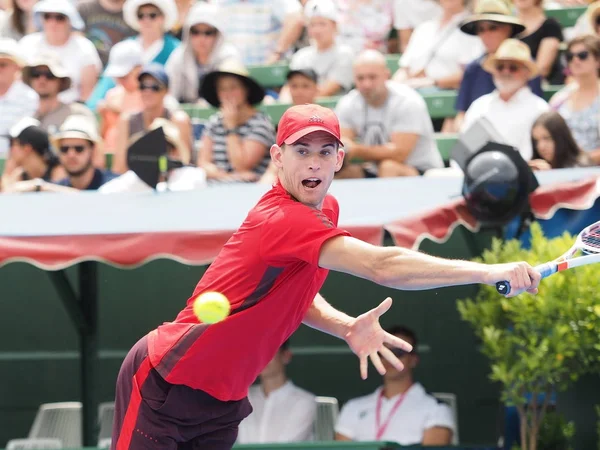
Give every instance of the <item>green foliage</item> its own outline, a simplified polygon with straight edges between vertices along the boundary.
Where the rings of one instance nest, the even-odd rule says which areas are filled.
[[[500,296],[492,286],[482,286],[475,298],[458,301],[458,308],[462,318],[471,324],[482,345],[482,352],[491,360],[491,379],[502,384],[502,399],[509,405],[517,406],[522,414],[526,400],[525,393],[549,392],[553,389],[563,390],[585,373],[600,370],[600,303],[597,296],[600,291],[599,265],[591,265],[569,270],[543,280],[536,295],[524,294],[508,299]],[[538,223],[533,223],[531,230],[532,234],[531,249],[523,249],[517,240],[503,242],[496,239],[479,260],[489,264],[524,260],[534,265],[554,259],[572,245],[574,238],[568,234],[549,240],[545,238]]]

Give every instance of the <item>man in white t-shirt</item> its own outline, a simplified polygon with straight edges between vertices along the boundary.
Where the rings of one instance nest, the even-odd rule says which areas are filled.
[[[240,423],[237,443],[244,444],[254,443],[295,442],[312,440],[314,422],[316,415],[316,403],[314,395],[294,385],[287,377],[285,367],[291,360],[292,355],[289,349],[289,341],[285,341],[275,356],[260,374],[260,384],[256,384],[249,389],[248,398],[254,411]]]
[[[537,67],[531,58],[529,47],[518,39],[506,39],[500,46],[494,55],[487,58],[482,67],[492,74],[496,90],[479,98],[473,102],[466,112],[461,128],[461,132],[465,132],[476,122],[483,117],[493,124],[500,136],[504,139],[503,143],[516,147],[527,162],[532,156],[531,131],[533,124],[541,114],[549,109],[547,102],[533,93],[527,84],[529,80],[535,77],[538,73]]]
[[[387,441],[396,442],[402,445],[419,445],[442,446],[451,444],[453,435],[456,431],[455,420],[450,409],[446,404],[438,402],[434,397],[428,394],[420,383],[414,381],[413,372],[419,360],[416,350],[418,345],[416,334],[405,326],[395,326],[385,330],[413,345],[413,351],[409,353],[399,350],[391,349],[401,360],[404,365],[404,370],[400,372],[388,363],[382,360],[386,370],[383,380],[383,386],[379,387],[374,393],[348,401],[342,408],[336,427],[336,440],[345,441]]]
[[[409,41],[413,30],[419,25],[424,22],[435,18],[441,14],[441,8],[439,4],[436,0],[395,0],[394,5],[394,26],[398,33],[400,45],[400,53],[404,52]]]
[[[364,50],[354,62],[353,72],[356,88],[340,99],[336,107],[336,113],[340,122],[341,134],[346,154],[343,167],[337,176],[343,178],[417,176],[430,169],[443,167],[443,162],[436,145],[433,127],[425,101],[415,90],[407,86],[389,81],[390,73],[384,56],[376,50]]]

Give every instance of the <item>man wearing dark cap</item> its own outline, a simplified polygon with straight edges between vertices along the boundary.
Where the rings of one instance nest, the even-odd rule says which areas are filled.
[[[171,110],[164,106],[164,99],[168,92],[169,78],[163,66],[155,62],[144,66],[138,77],[143,109],[137,113],[129,114],[122,114],[118,125],[112,170],[120,175],[128,170],[127,161],[127,149],[131,137],[147,130],[156,118],[163,118],[169,120],[177,126],[184,143],[188,148],[192,148],[191,139],[192,135],[190,118],[183,110]]]
[[[292,70],[287,74],[287,84],[290,94],[293,105],[300,105],[310,103],[314,103],[318,93],[317,76],[316,72],[313,69],[308,68],[304,69]]]
[[[51,150],[48,133],[41,127],[40,122],[32,118],[24,118],[18,122],[9,130],[10,150],[11,159],[16,168],[2,179],[2,191],[9,192],[41,191],[44,182],[52,182],[57,181],[66,175],[57,158]]]

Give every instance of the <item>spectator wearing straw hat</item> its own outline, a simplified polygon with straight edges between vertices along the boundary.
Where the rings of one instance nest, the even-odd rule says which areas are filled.
[[[546,101],[533,94],[527,84],[528,80],[538,76],[538,68],[533,60],[528,46],[519,40],[513,39],[508,39],[503,42],[494,55],[487,58],[483,65],[484,69],[492,75],[496,90],[475,100],[466,112],[461,131],[465,131],[478,120],[484,118],[493,124],[500,136],[504,137],[504,142],[515,147],[526,161],[531,160],[532,154],[531,133],[533,124],[541,114],[550,109]]]
[[[95,168],[93,163],[94,159],[94,154],[102,144],[101,139],[98,133],[95,121],[86,116],[74,115],[67,118],[62,125],[58,133],[52,137],[52,145],[59,153],[59,159],[68,176],[57,182],[58,185],[74,188],[78,190],[96,190],[107,182],[116,177],[112,172]]]
[[[162,128],[165,136],[168,158],[182,163],[183,167],[174,168],[169,171],[167,175],[167,180],[159,182],[156,188],[159,191],[184,191],[201,189],[206,186],[206,172],[201,168],[189,165],[191,156],[189,148],[182,141],[179,130],[173,123],[163,118],[157,118],[152,123],[148,131]],[[152,190],[135,172],[129,170],[122,175],[108,182],[98,190],[102,193],[135,192],[148,191]],[[145,131],[132,137],[131,141],[132,143],[141,137],[145,135]]]
[[[6,137],[10,128],[18,122],[21,118],[33,115],[38,106],[38,95],[29,87],[20,80],[21,70],[25,63],[20,56],[19,48],[17,42],[11,39],[3,38],[0,41],[0,112],[0,157],[5,157],[9,148],[9,141]]]
[[[41,127],[39,121],[30,117],[26,117],[17,122],[9,131],[11,157],[16,168],[9,173],[5,173],[2,178],[2,191],[7,192],[17,192],[40,191],[43,182],[55,182],[67,175],[55,154],[51,151],[48,133]]]
[[[95,121],[95,116],[88,108],[78,102],[66,103],[59,99],[59,93],[68,90],[71,85],[71,79],[55,54],[39,54],[31,60],[23,70],[22,77],[24,82],[34,90],[39,95],[39,105],[33,117],[40,121],[42,127],[51,134],[55,134],[67,117],[74,114],[84,115],[89,117]]]
[[[236,61],[228,61],[216,71],[209,73],[205,78],[201,87],[201,95],[208,103],[220,109],[217,113],[210,117],[204,131],[201,143],[198,165],[206,170],[208,179],[223,180],[256,181],[266,170],[270,160],[269,149],[275,141],[275,130],[268,117],[263,113],[257,110],[255,106],[261,102],[265,94],[264,89],[250,77],[246,69]]]
[[[456,104],[457,114],[454,125],[455,130],[459,130],[466,111],[477,98],[494,91],[495,87],[491,74],[483,68],[483,64],[490,54],[495,53],[504,40],[514,37],[525,30],[525,26],[515,17],[511,15],[511,11],[504,0],[478,0],[474,14],[466,18],[460,26],[462,32],[480,37],[485,49],[485,54],[471,62],[466,66],[460,86]],[[543,94],[540,77],[536,77],[529,81],[529,85],[533,93],[543,98]]]
[[[30,58],[39,53],[56,53],[71,79],[71,87],[60,94],[61,100],[67,103],[79,100],[86,100],[92,91],[102,68],[102,64],[97,51],[92,42],[78,32],[84,31],[84,24],[81,17],[70,0],[42,0],[33,7],[34,21],[37,28],[42,31],[25,36],[19,42],[22,54]]]

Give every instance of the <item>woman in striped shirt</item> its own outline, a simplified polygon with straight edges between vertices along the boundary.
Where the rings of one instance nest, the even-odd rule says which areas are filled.
[[[257,110],[255,106],[261,102],[265,94],[264,89],[255,81],[249,77],[246,69],[238,61],[227,61],[219,69],[206,75],[201,86],[200,95],[213,106],[218,107],[219,111],[209,118],[203,134],[197,165],[205,169],[208,180],[223,181],[256,181],[266,170],[270,160],[269,149],[275,141],[275,130],[267,115]]]

